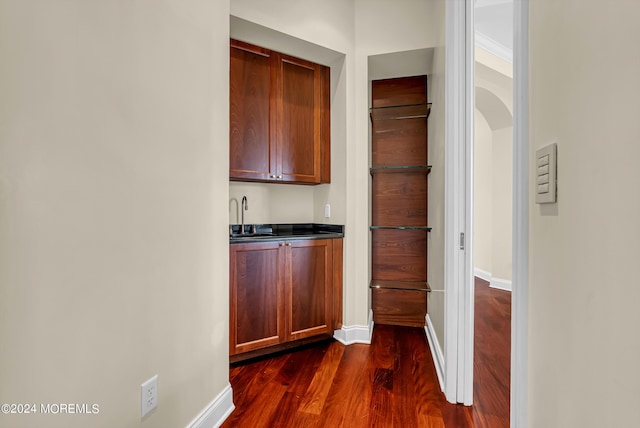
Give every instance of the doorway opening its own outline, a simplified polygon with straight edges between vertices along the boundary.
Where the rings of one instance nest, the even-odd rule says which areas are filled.
[[[479,413],[495,415],[496,419],[491,424],[497,428],[509,426],[510,403],[512,254],[513,123],[513,0],[494,1],[477,0],[474,5],[474,85],[475,94],[473,152],[473,238],[474,358],[474,380],[473,385],[474,405],[481,408]]]
[[[445,307],[447,311],[445,322],[444,371],[444,389],[448,400],[469,405],[473,403],[473,364],[474,264],[472,259],[473,221],[473,153],[474,73],[474,1],[459,2],[446,1],[447,11],[447,70],[446,163],[445,210],[447,221],[445,228]],[[528,0],[513,2],[513,179],[512,296],[510,410],[511,427],[527,427],[528,349],[528,220],[529,195],[528,97]],[[507,0],[487,1],[492,4],[503,3]]]

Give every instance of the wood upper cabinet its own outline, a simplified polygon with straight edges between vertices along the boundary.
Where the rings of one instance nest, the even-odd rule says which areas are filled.
[[[272,87],[275,81],[274,59],[269,50],[232,40],[230,54],[230,176],[237,179],[268,180],[276,175],[276,145],[269,142],[275,141],[275,128],[271,125],[275,120],[275,99],[272,95]]]
[[[230,79],[230,179],[235,180],[314,184],[330,182],[330,151],[329,68],[324,66],[236,40],[231,40]]]
[[[298,240],[258,243],[234,244],[230,246],[230,356],[325,334],[331,334],[333,330],[342,327],[342,239],[323,239],[319,240]]]

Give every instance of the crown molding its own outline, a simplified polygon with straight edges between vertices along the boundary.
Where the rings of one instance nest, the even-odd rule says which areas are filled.
[[[508,62],[513,65],[513,51],[500,43],[497,42],[493,39],[478,31],[475,31],[475,44],[479,47]]]

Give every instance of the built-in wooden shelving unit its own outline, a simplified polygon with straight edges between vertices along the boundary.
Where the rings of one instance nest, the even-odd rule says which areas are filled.
[[[402,78],[372,81],[372,106],[370,113],[372,122],[371,185],[372,280],[370,284],[375,323],[414,326],[424,326],[427,307],[427,293],[430,289],[427,280],[427,235],[431,229],[427,221],[428,196],[427,187],[428,175],[432,168],[427,161],[427,120],[432,105],[427,101],[427,75]]]

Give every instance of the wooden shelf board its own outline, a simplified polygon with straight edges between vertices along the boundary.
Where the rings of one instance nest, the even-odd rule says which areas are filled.
[[[403,281],[383,280],[379,280],[373,279],[370,283],[370,288],[390,289],[405,290],[421,291],[426,292],[430,292],[431,288],[427,282],[419,281]]]
[[[431,103],[422,103],[418,104],[414,104],[393,106],[371,107],[370,112],[371,120],[375,121],[378,120],[391,120],[414,119],[425,119],[429,117],[431,108]]]
[[[389,173],[421,173],[430,174],[432,166],[428,165],[418,165],[414,166],[376,166],[370,168],[370,174]]]
[[[398,230],[421,231],[425,231],[429,232],[433,229],[431,227],[423,226],[388,226],[376,225],[372,225],[371,227],[370,225],[370,230]]]

